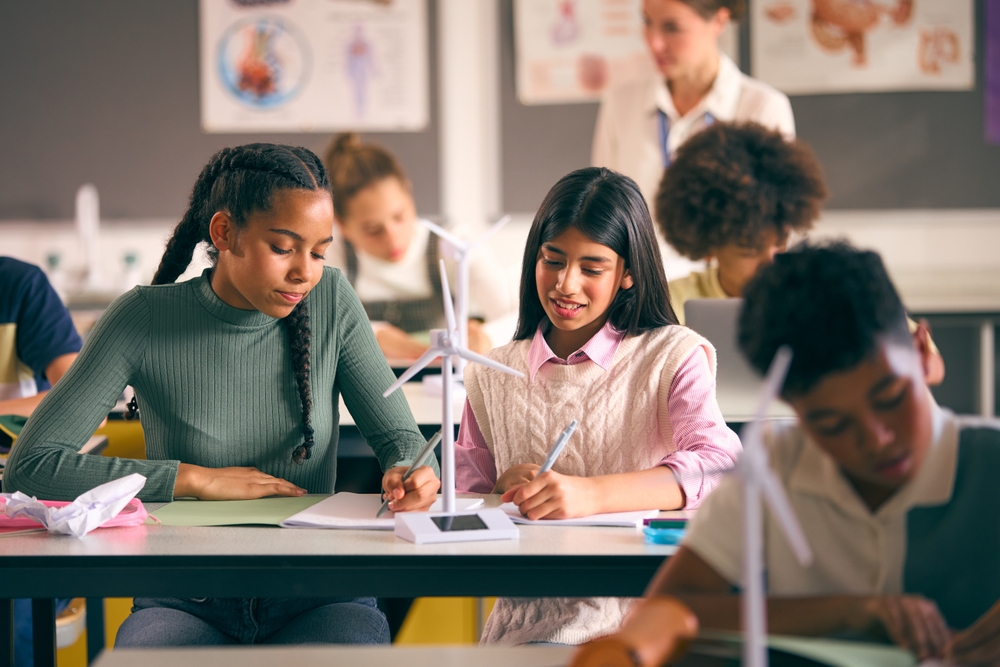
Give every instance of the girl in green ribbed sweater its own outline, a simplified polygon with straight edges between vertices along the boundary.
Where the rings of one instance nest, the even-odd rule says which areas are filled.
[[[323,254],[332,239],[333,211],[329,180],[321,161],[307,149],[269,144],[253,144],[219,151],[202,171],[193,189],[188,209],[169,242],[151,287],[138,287],[117,300],[97,324],[76,363],[34,413],[9,458],[2,483],[5,491],[17,490],[48,499],[71,499],[98,484],[136,472],[148,477],[140,498],[151,502],[176,498],[237,499],[334,491],[340,393],[386,472],[382,482],[395,511],[424,510],[433,502],[439,483],[433,469],[424,466],[404,483],[401,475],[424,442],[402,396],[380,397],[394,378],[378,348],[362,306],[339,271],[323,267]],[[388,629],[372,598],[207,600],[137,598],[133,612],[120,629],[116,646],[137,646],[251,643],[387,643]],[[148,461],[76,455],[127,384],[133,386],[142,414]],[[195,279],[175,285],[199,243],[206,242],[214,266]]]

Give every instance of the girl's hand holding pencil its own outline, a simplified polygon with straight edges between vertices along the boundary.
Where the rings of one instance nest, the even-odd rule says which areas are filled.
[[[518,506],[521,514],[532,520],[549,519],[566,519],[593,515],[602,511],[594,504],[598,494],[594,478],[571,476],[550,471],[540,474],[528,483],[510,487],[502,496],[502,502],[512,502]]]
[[[433,469],[426,465],[418,468],[405,480],[403,478],[409,468],[402,466],[390,468],[383,477],[382,487],[385,491],[383,498],[390,498],[389,509],[394,512],[417,511],[425,511],[429,509],[436,499],[440,485],[440,481],[435,474]]]

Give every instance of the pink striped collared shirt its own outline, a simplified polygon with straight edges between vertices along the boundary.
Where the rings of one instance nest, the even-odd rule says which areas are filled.
[[[715,379],[711,371],[707,352],[699,345],[682,361],[671,384],[668,399],[668,412],[676,448],[659,463],[672,469],[685,493],[687,509],[696,507],[719,482],[722,473],[708,473],[703,471],[724,469],[734,465],[742,449],[738,437],[726,425],[715,396]],[[498,476],[493,457],[489,451],[470,404],[466,399],[456,446],[456,483],[460,492],[492,493]],[[593,362],[607,372],[626,333],[615,330],[610,321],[577,351],[562,360],[552,351],[539,327],[532,340],[527,357],[530,382],[549,364],[570,365]]]

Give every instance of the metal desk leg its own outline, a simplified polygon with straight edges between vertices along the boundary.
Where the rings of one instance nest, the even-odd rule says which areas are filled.
[[[0,599],[0,667],[13,667],[14,661],[13,650],[14,652],[14,632],[13,599]]]
[[[104,598],[86,598],[86,605],[87,627],[86,629],[87,643],[88,664],[92,663],[105,647],[105,629]]]
[[[979,393],[980,415],[987,417],[994,417],[995,395],[995,358],[994,323],[991,319],[980,323],[980,389]]]
[[[34,667],[56,667],[56,633],[55,628],[56,616],[54,599],[42,599],[34,598],[32,602],[32,616],[34,659]]]

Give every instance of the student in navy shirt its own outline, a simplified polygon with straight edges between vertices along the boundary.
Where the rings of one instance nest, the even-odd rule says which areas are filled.
[[[36,266],[7,257],[0,257],[0,414],[29,416],[51,386],[66,372],[80,350],[82,342],[73,325],[69,313],[49,283],[44,273]]]
[[[66,373],[82,346],[82,342],[65,307],[41,270],[36,266],[8,257],[0,257],[0,415],[14,415],[29,416],[47,392]],[[31,601],[27,599],[15,600],[15,667],[30,667],[33,663]],[[64,609],[69,599],[59,599],[56,610]]]

